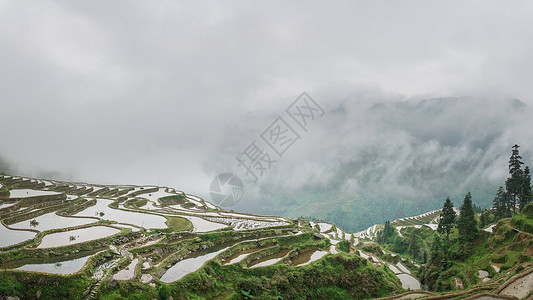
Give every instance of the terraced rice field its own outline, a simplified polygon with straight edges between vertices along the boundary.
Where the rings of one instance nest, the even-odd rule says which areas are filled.
[[[23,242],[24,241],[31,239],[36,236],[36,232],[26,231],[19,231],[11,230],[7,228],[2,224],[0,227],[0,236],[2,237],[0,240],[0,247],[5,247]]]
[[[51,233],[44,236],[41,242],[38,246],[40,248],[59,247],[93,240],[100,239],[106,237],[111,236],[120,232],[121,230],[106,226],[94,226],[85,228],[78,229],[55,233]]]
[[[406,289],[417,290],[421,288],[420,283],[415,277],[413,264],[406,260],[382,260],[379,255],[361,251],[366,243],[373,239],[383,225],[376,225],[357,233],[347,233],[332,224],[270,216],[262,216],[226,211],[198,197],[172,188],[148,186],[107,186],[7,176],[0,176],[0,184],[15,192],[7,199],[0,199],[0,256],[4,272],[71,274],[86,272],[94,283],[85,295],[90,298],[98,294],[99,284],[107,280],[134,281],[149,284],[178,281],[201,269],[211,260],[219,261],[223,268],[275,268],[279,266],[293,270],[312,268],[314,262],[336,255],[358,255],[376,267],[387,265],[397,277],[397,284]],[[439,210],[417,216],[396,220],[394,226],[434,227]],[[528,275],[509,283],[500,295],[524,296],[519,291],[530,289],[532,276]],[[169,196],[180,198],[180,204],[163,203],[160,199]],[[428,295],[419,291],[401,297],[405,299]],[[492,264],[492,268],[501,276],[506,276],[500,270],[501,264]],[[479,274],[485,277],[486,271]]]
[[[34,229],[40,231],[45,231],[53,229],[63,228],[67,228],[72,227],[94,223],[99,220],[88,218],[78,218],[58,216],[55,212],[51,212],[34,218],[16,223],[10,225],[11,228],[24,229]]]
[[[88,264],[95,264],[92,279],[99,281],[107,279],[171,282],[178,280],[199,269],[208,261],[223,255],[226,265],[238,264],[255,268],[265,267],[282,261],[292,249],[286,248],[275,253],[263,255],[262,251],[267,251],[276,245],[277,238],[291,238],[301,236],[313,230],[309,224],[297,222],[281,217],[251,215],[224,210],[194,195],[185,194],[184,202],[176,205],[162,205],[160,198],[179,195],[181,191],[164,187],[140,186],[107,186],[6,176],[0,176],[0,183],[12,191],[10,198],[0,200],[0,217],[7,225],[0,226],[0,251],[34,251],[40,259],[13,259],[4,263],[0,268],[29,272],[42,272],[58,274],[72,274],[80,271]],[[347,237],[353,238],[339,228],[331,232],[332,224],[320,223],[321,231],[330,231],[328,237],[333,245]],[[335,245],[324,250],[315,249],[297,265],[302,266],[313,262],[332,252],[336,254]],[[245,241],[249,243],[267,243],[263,246],[239,251],[232,250]],[[183,230],[168,227],[170,218],[183,218]],[[215,234],[221,237],[207,243],[207,234]],[[238,232],[243,237],[236,241],[231,232]],[[306,238],[315,243],[319,243],[309,233]],[[138,264],[142,264],[142,272],[134,272]],[[91,295],[99,288],[96,284]],[[123,263],[123,259],[128,259],[128,263]]]

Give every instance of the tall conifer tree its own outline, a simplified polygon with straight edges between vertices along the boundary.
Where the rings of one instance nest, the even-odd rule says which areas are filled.
[[[512,205],[512,211],[516,213],[516,209],[517,199],[521,193],[522,189],[523,181],[523,172],[522,167],[523,163],[519,151],[519,147],[516,143],[512,148],[512,154],[509,160],[509,171],[510,177],[506,181],[506,185],[507,191],[511,197]]]
[[[462,204],[461,209],[457,224],[460,239],[463,241],[470,242],[476,239],[479,232],[478,224],[475,218],[475,214],[473,209],[472,198],[470,191],[465,197],[463,205]]]
[[[447,242],[449,242],[449,235],[452,229],[455,225],[456,219],[456,213],[453,208],[453,204],[448,196],[445,202],[439,218],[439,222],[438,226],[437,231],[442,234],[445,234]]]
[[[530,170],[528,166],[526,166],[523,173],[522,183],[520,197],[520,204],[519,202],[520,207],[520,211],[528,204],[532,201],[531,177]]]

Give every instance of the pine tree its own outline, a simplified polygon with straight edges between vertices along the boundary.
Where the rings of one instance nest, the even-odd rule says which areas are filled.
[[[419,257],[418,256],[420,249],[416,235],[413,233],[411,233],[408,251],[415,259]]]
[[[523,177],[523,172],[521,166],[525,163],[521,162],[522,158],[519,153],[519,147],[516,143],[512,148],[512,154],[509,161],[509,171],[510,177],[506,181],[506,185],[507,191],[511,197],[512,205],[512,211],[516,213],[516,209],[517,199],[520,194],[522,189]]]
[[[430,290],[435,290],[437,287],[437,281],[443,269],[444,265],[444,255],[442,247],[440,235],[435,234],[431,243],[429,254],[428,252],[427,257],[427,264],[426,262],[423,278],[424,283],[428,286]]]
[[[519,206],[520,204],[520,211],[528,204],[532,201],[531,177],[530,170],[528,166],[526,166],[524,170],[523,175],[521,189],[520,195],[519,197],[520,201]]]
[[[498,190],[497,194],[493,201],[493,208],[496,221],[497,220],[508,217],[510,216],[510,212],[509,207],[510,207],[508,199],[510,198],[507,193],[501,185]]]
[[[462,241],[469,242],[475,240],[479,232],[478,224],[475,218],[475,214],[473,209],[471,192],[469,192],[465,197],[464,202],[461,208],[460,214],[457,223],[458,230],[459,232],[459,236]]]
[[[443,258],[443,254],[441,241],[439,236],[435,235],[431,245],[430,252],[429,263],[435,265],[440,266]]]
[[[448,196],[445,202],[439,218],[439,222],[437,230],[440,234],[446,234],[446,239],[448,243],[449,241],[449,235],[452,229],[455,225],[456,219],[456,213],[453,208],[453,204]]]
[[[386,243],[393,235],[394,237],[395,230],[396,229],[392,226],[390,221],[386,221],[385,224],[384,228],[380,231],[379,231],[377,235],[377,239],[378,243]]]
[[[491,223],[490,216],[490,210],[486,209],[483,209],[480,216],[480,227],[483,228],[489,224]]]

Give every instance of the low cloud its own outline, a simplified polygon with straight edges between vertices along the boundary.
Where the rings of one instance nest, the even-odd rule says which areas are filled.
[[[300,198],[348,203],[350,199],[379,199],[404,198],[415,203],[473,189],[488,191],[504,179],[510,146],[517,143],[523,146],[525,159],[530,157],[529,108],[533,94],[530,83],[533,61],[532,4],[525,2],[511,6],[499,1],[447,3],[345,3],[333,5],[317,1],[264,3],[260,6],[231,1],[224,4],[206,1],[190,3],[129,1],[72,3],[68,1],[0,2],[0,153],[16,173],[102,183],[159,184],[173,186],[207,197],[210,180],[219,172],[238,171],[235,158],[304,90],[314,97],[327,111],[257,184],[247,184],[247,194],[238,208],[296,215]],[[294,202],[289,210],[273,207],[280,201]],[[479,203],[487,203],[489,192],[480,193]]]

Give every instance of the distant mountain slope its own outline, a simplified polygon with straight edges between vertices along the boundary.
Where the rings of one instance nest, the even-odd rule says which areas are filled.
[[[460,201],[468,191],[472,192],[474,203],[482,207],[489,206],[497,189],[504,180],[511,145],[518,142],[525,149],[532,149],[533,133],[529,130],[533,117],[529,108],[521,100],[496,101],[467,97],[401,101],[351,100],[339,101],[338,105],[330,110],[320,129],[325,133],[319,139],[323,144],[313,146],[313,156],[301,161],[302,166],[283,161],[269,178],[263,179],[257,195],[252,194],[234,208],[243,211],[290,216],[308,215],[336,223],[350,231],[358,231],[375,224],[409,215],[416,215],[439,208],[448,195],[455,202]],[[310,174],[302,174],[299,170],[307,168],[313,170]],[[308,177],[294,179],[293,173]],[[522,157],[533,157],[527,150]],[[296,186],[293,181],[305,182]]]

